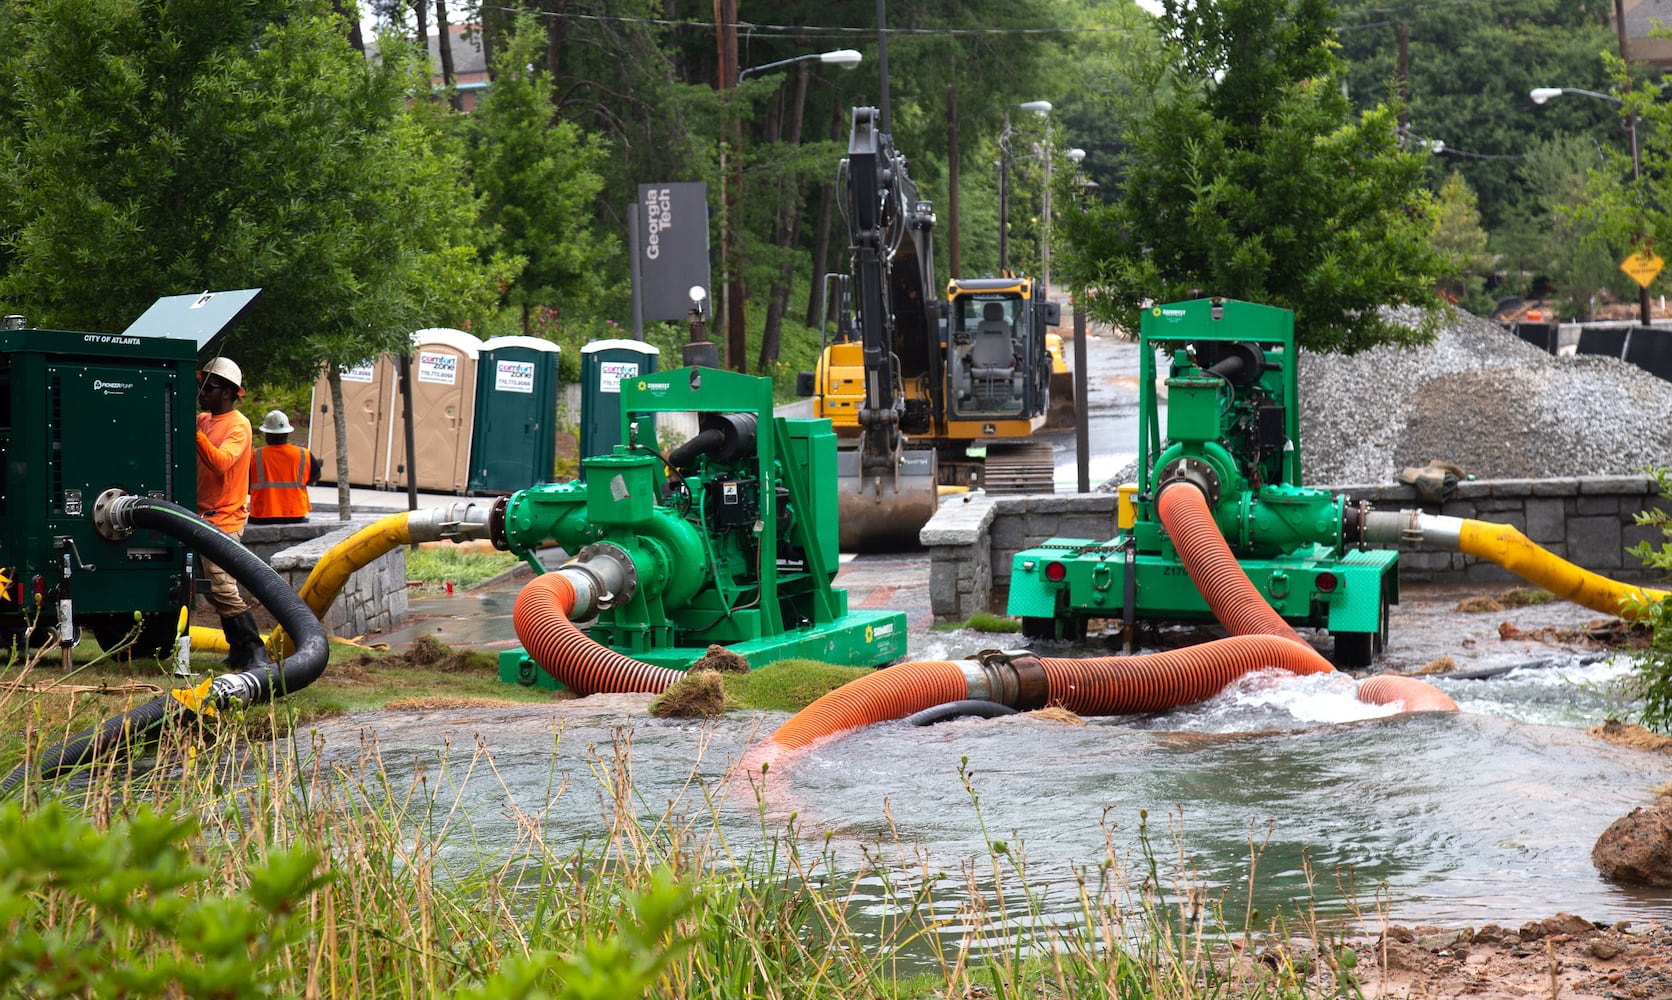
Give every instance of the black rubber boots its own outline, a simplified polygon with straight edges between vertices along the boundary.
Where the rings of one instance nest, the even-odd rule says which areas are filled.
[[[226,665],[233,668],[265,667],[273,665],[252,613],[247,610],[235,616],[221,618],[222,627],[230,652],[225,661]]]

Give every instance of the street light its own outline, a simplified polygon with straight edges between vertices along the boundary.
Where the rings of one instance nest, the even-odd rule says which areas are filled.
[[[816,60],[824,64],[835,65],[851,70],[861,63],[863,57],[859,51],[851,49],[841,49],[820,53],[809,53],[741,70],[738,76],[739,81],[751,74],[798,62]]]
[[[1003,129],[1000,139],[1001,156],[1000,167],[1000,192],[999,270],[1002,275],[1008,270],[1009,168],[1011,157],[1009,141],[1011,135],[1010,112],[1006,109]],[[1020,103],[1017,108],[1037,114],[1046,121],[1047,147],[1049,136],[1049,114],[1053,106],[1049,101],[1039,100]],[[1049,190],[1049,161],[1047,157],[1047,190]]]
[[[1623,105],[1625,100],[1615,94],[1599,92],[1580,88],[1562,87],[1541,87],[1530,90],[1529,97],[1535,104],[1542,105],[1552,98],[1564,94],[1577,94]],[[1641,179],[1641,165],[1635,112],[1628,110],[1627,123],[1630,145],[1633,184],[1637,185]],[[1652,326],[1652,311],[1650,295],[1646,285],[1640,285],[1640,321],[1643,326]],[[1639,242],[1639,250],[1647,254],[1647,248]],[[1644,233],[1639,232],[1640,242]],[[1625,38],[1622,31],[1622,45]]]

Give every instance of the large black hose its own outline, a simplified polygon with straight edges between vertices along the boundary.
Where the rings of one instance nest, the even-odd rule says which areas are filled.
[[[192,706],[208,706],[217,709],[257,705],[304,688],[322,675],[329,657],[328,637],[315,614],[274,570],[254,554],[191,511],[164,500],[130,495],[117,498],[104,513],[112,530],[155,529],[178,540],[226,570],[261,602],[295,642],[294,652],[279,663],[214,677],[205,696],[194,689],[171,692],[97,725],[42,753],[37,776],[46,781],[116,752],[132,742],[197,714]],[[30,773],[28,764],[17,766],[0,784],[0,797],[12,793]]]

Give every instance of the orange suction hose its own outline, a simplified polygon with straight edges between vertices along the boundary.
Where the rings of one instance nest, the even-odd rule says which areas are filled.
[[[1440,711],[1454,712],[1459,710],[1457,703],[1442,691],[1430,684],[1417,678],[1394,674],[1379,674],[1366,679],[1359,684],[1357,695],[1359,700],[1368,704],[1386,705],[1400,702],[1405,712]]]
[[[579,694],[640,692],[661,693],[684,675],[681,671],[645,663],[615,652],[594,642],[568,619],[576,598],[573,584],[559,571],[538,576],[521,589],[513,609],[513,627],[529,655],[554,678]]]
[[[899,664],[861,677],[818,698],[774,731],[768,741],[789,749],[798,749],[823,736],[879,722],[902,718],[915,712],[969,697],[969,686],[965,673],[958,664],[948,661],[915,661]]]
[[[1175,482],[1162,490],[1157,502],[1157,510],[1192,581],[1200,591],[1219,622],[1233,635],[1276,635],[1304,643],[1300,636],[1262,597],[1231,552],[1210,511],[1201,490],[1186,482]]]
[[[1331,673],[1334,668],[1309,644],[1279,636],[1249,635],[1226,638],[1183,648],[1143,655],[1086,659],[1040,658],[1048,683],[1048,704],[1058,704],[1080,715],[1119,715],[1163,710],[1206,700],[1243,674],[1274,666],[1296,674]]]

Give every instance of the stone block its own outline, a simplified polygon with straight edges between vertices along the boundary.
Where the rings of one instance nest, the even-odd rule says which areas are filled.
[[[1494,496],[1480,499],[1475,502],[1475,509],[1479,515],[1492,515],[1510,511],[1520,512],[1523,508],[1525,501],[1522,496],[1508,497]],[[1499,520],[1493,516],[1486,519]]]
[[[1581,494],[1576,501],[1575,514],[1582,517],[1587,516],[1618,516],[1621,512],[1621,498],[1616,494],[1589,495]]]
[[[1451,499],[1462,500],[1477,500],[1492,495],[1492,481],[1480,480],[1464,480],[1457,483]]]
[[[1581,495],[1596,494],[1609,494],[1631,496],[1642,496],[1656,492],[1653,480],[1646,476],[1638,475],[1629,476],[1600,476],[1584,477],[1579,480],[1579,491]]]
[[[1623,564],[1622,526],[1617,517],[1580,517],[1569,519],[1567,526],[1567,548],[1585,568],[1599,571],[1620,568]]]
[[[1531,480],[1530,495],[1542,497],[1568,497],[1577,496],[1579,492],[1579,480],[1570,478],[1547,480]]]
[[[1468,582],[1483,584],[1487,583],[1496,584],[1518,581],[1519,578],[1505,569],[1493,563],[1481,561],[1472,561],[1463,571],[1463,578]]]
[[[1531,493],[1535,480],[1527,479],[1501,479],[1485,481],[1489,495],[1493,497],[1507,497],[1519,499]]]
[[[1450,573],[1453,569],[1453,554],[1445,552],[1415,551],[1401,551],[1399,563],[1402,573],[1409,569],[1429,573]]]
[[[1544,544],[1563,541],[1566,535],[1566,502],[1562,498],[1552,497],[1530,498],[1525,501],[1525,532],[1531,540]]]

